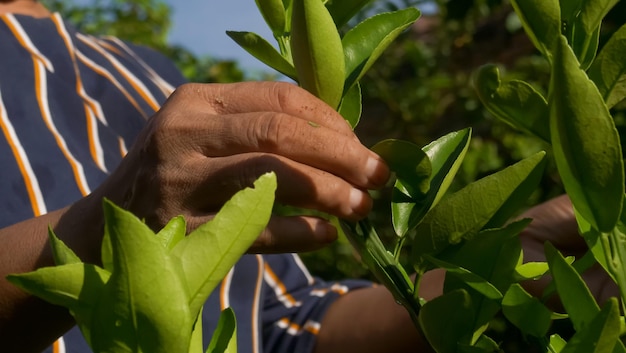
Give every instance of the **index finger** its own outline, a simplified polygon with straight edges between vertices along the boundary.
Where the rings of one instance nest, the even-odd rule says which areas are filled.
[[[334,109],[305,90],[295,85],[283,82],[242,82],[244,83],[200,85],[196,92],[201,94],[208,104],[219,114],[234,114],[256,112],[269,112],[284,113],[304,120],[310,123],[326,127],[346,135],[354,136],[352,129],[348,122],[338,113]]]

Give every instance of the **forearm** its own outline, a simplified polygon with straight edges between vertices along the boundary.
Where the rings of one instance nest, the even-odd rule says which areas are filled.
[[[405,308],[397,303],[387,289],[383,286],[361,289],[349,293],[337,300],[329,309],[322,321],[315,352],[339,352],[343,353],[356,352],[362,353],[369,352],[431,352],[428,346],[415,327]],[[420,289],[420,295],[429,300],[441,294],[445,272],[437,270],[426,273]]]

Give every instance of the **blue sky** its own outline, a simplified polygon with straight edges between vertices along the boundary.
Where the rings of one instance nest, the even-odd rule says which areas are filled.
[[[268,40],[272,40],[271,35],[256,7],[254,0],[165,0],[171,6],[173,13],[173,24],[170,36],[170,42],[182,45],[199,55],[209,55],[213,57],[225,59],[235,59],[239,61],[242,68],[248,70],[268,70],[265,66],[249,55],[235,43],[225,34],[225,30],[249,31],[258,33]]]

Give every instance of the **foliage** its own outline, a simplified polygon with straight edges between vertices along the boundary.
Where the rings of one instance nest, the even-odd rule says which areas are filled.
[[[396,177],[392,195],[392,222],[396,235],[390,246],[381,240],[374,225],[367,219],[353,224],[342,222],[342,227],[364,263],[406,309],[433,349],[438,352],[491,352],[499,349],[497,343],[485,333],[499,311],[524,334],[540,338],[537,344],[542,350],[586,351],[592,346],[597,351],[624,351],[620,340],[618,300],[611,300],[600,310],[593,299],[586,305],[572,295],[577,287],[586,288],[578,273],[555,249],[547,245],[548,268],[577,331],[568,343],[560,337],[548,340],[546,336],[552,320],[560,317],[530,295],[517,283],[526,278],[519,273],[529,269],[521,261],[523,253],[517,236],[529,222],[523,221],[505,225],[538,185],[545,168],[545,153],[535,154],[509,167],[472,183],[448,196],[444,196],[467,150],[469,133],[466,139],[459,139],[448,148],[430,148],[454,139],[445,136],[422,149],[402,140],[384,140],[372,148],[387,160]],[[547,98],[530,84],[520,80],[502,83],[496,68],[487,66],[476,75],[479,97],[495,116],[524,131],[532,133],[552,146],[558,172],[577,212],[577,219],[598,262],[608,269],[622,291],[622,304],[626,296],[624,245],[620,221],[624,194],[624,170],[619,136],[604,97],[616,103],[624,98],[621,88],[624,72],[619,56],[620,39],[610,40],[600,58],[612,58],[595,71],[608,91],[600,92],[584,71],[594,64],[602,20],[615,3],[601,0],[574,4],[537,0],[512,3],[516,13],[532,42],[547,61],[551,72]],[[259,51],[254,42],[237,41],[246,49],[262,61],[281,72],[286,72],[302,86],[334,106],[339,102],[338,110],[354,128],[359,121],[361,93],[359,81],[365,72],[398,35],[418,18],[409,14],[410,9],[376,15],[365,19],[341,36],[344,16],[332,12],[353,10],[355,2],[334,6],[332,1],[324,5],[318,0],[274,1],[273,17],[280,13],[280,21],[272,21],[266,7],[258,6],[270,26],[280,22],[281,28],[271,28],[280,50]],[[447,270],[444,294],[430,302],[423,302],[417,291],[423,273],[438,266]],[[417,274],[413,282],[399,260],[403,245],[408,241],[412,246],[409,261]],[[341,54],[346,64],[329,70],[320,64]],[[342,38],[342,51],[333,46],[320,51],[316,42],[335,41],[338,35]],[[576,325],[579,310],[584,310],[585,322]],[[545,263],[539,272],[529,278],[541,277],[545,272]],[[529,107],[537,115],[527,121]],[[289,30],[292,25],[300,28],[294,36]],[[336,94],[338,86],[343,86],[343,97]],[[333,32],[327,27],[338,18]],[[244,34],[266,42],[255,34]],[[341,109],[347,101],[350,110]],[[359,94],[350,94],[355,86]],[[618,95],[612,97],[613,86]],[[477,256],[486,252],[491,256]]]
[[[102,246],[102,267],[84,263],[50,231],[50,238],[57,266],[42,268],[30,273],[9,276],[8,280],[19,287],[48,301],[68,308],[94,352],[203,352],[201,310],[209,295],[231,268],[248,249],[268,223],[276,189],[276,178],[274,174],[266,174],[256,181],[253,189],[248,188],[241,191],[225,204],[215,217],[186,236],[186,226],[183,217],[174,218],[156,235],[140,220],[109,202],[104,202],[105,230]],[[236,348],[234,314],[228,310],[223,313],[207,352],[235,352]]]

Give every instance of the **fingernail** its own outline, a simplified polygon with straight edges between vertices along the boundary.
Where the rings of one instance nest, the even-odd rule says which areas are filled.
[[[355,188],[350,191],[350,205],[352,213],[356,214],[358,217],[362,217],[366,216],[369,212],[371,207],[371,203],[369,199],[363,191]]]
[[[365,169],[365,173],[369,181],[372,185],[376,187],[380,187],[384,186],[389,178],[390,174],[389,170],[387,166],[381,158],[377,155],[369,157],[366,163]]]

